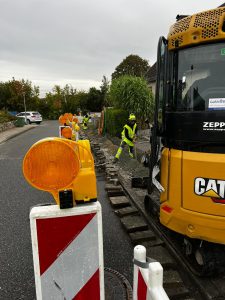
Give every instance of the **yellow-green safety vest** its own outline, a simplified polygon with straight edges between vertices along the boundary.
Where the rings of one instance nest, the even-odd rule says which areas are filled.
[[[83,120],[84,123],[88,123],[89,119],[89,117],[84,117]]]
[[[123,130],[121,134],[122,134],[122,138],[124,142],[125,141],[129,146],[134,146],[133,142],[126,138],[125,135],[125,127],[128,131],[128,134],[131,139],[133,139],[135,134],[135,129],[136,131],[137,124],[135,123],[133,127],[133,129],[128,125],[127,124],[125,125]]]

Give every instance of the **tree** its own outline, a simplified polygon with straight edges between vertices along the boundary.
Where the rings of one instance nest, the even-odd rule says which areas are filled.
[[[150,121],[153,120],[154,102],[153,99],[153,95],[147,84],[146,80],[140,77],[137,77],[125,75],[113,80],[110,89],[110,97],[112,102],[116,108],[122,108],[130,113],[135,113],[141,122],[143,122],[145,118],[148,118]]]
[[[127,56],[116,68],[114,72],[112,74],[112,80],[124,75],[129,75],[139,77],[144,77],[146,73],[150,67],[148,61],[144,59],[143,59],[137,55],[134,55],[130,54],[132,55]]]
[[[0,85],[0,109],[4,108],[4,109],[8,110],[19,111],[23,111],[24,109],[24,98],[25,96],[27,110],[36,110],[37,106],[38,106],[39,96],[39,87],[35,86],[32,86],[32,85],[31,81],[22,79],[23,80],[17,80],[13,78],[7,82],[1,82]]]
[[[41,114],[43,116],[46,118],[49,118],[50,107],[48,101],[47,102],[46,98],[42,98],[40,99],[39,99],[38,103],[38,107],[37,109]]]
[[[77,108],[78,108],[77,102],[75,98],[76,93],[76,89],[74,88],[70,85],[66,84],[62,91],[62,96],[63,100],[62,105],[62,110],[65,114],[65,112],[70,112],[74,113],[77,112]]]
[[[45,117],[47,117],[51,119],[56,119],[60,116],[59,115],[67,112],[76,113],[78,112],[79,104],[80,106],[79,100],[77,96],[77,92],[75,88],[74,88],[70,85],[66,84],[62,89],[59,85],[55,85],[52,90],[52,92],[46,93],[46,97],[40,101],[40,112],[42,112],[43,113]]]
[[[88,93],[84,91],[81,91],[77,92],[77,93],[75,97],[77,105],[78,108],[82,111],[87,111],[88,95]]]
[[[7,83],[1,82],[0,83],[0,110],[3,109],[7,110],[8,108],[8,100],[11,96],[10,86],[8,82]]]
[[[97,112],[102,110],[104,98],[103,95],[100,90],[96,89],[95,87],[91,87],[89,90],[88,96],[87,99],[87,108],[89,111],[93,111]]]
[[[103,105],[106,106],[110,106],[109,98],[108,96],[109,88],[110,84],[109,81],[105,75],[104,74],[102,81],[102,85],[101,83],[100,89],[103,99]]]

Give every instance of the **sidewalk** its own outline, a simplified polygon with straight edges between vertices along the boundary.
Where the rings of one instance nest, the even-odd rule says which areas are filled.
[[[26,125],[22,127],[17,127],[11,128],[2,132],[0,132],[0,144],[7,141],[8,140],[31,129],[35,128],[39,125],[35,125],[31,124],[33,125]]]

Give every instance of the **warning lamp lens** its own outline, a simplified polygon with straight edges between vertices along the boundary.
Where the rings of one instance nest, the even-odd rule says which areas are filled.
[[[73,116],[70,112],[68,115],[68,118],[71,123],[73,119]]]
[[[163,207],[162,205],[162,210],[166,211],[167,213],[171,213],[173,210],[174,209],[168,206],[169,205],[164,205]]]
[[[60,116],[59,118],[59,122],[61,125],[65,125],[64,124],[66,121],[64,117],[65,116]]]
[[[79,161],[75,152],[66,142],[55,140],[46,140],[37,143],[33,145],[27,153],[24,159],[23,165],[23,169],[24,175],[30,184],[39,189],[51,191],[52,190],[64,189],[71,184],[76,177],[79,171],[80,167]]]
[[[216,203],[225,204],[225,199],[217,198],[212,198],[214,197],[211,198],[214,203]]]
[[[72,129],[70,127],[67,127],[63,128],[61,133],[64,138],[71,139],[72,135]]]

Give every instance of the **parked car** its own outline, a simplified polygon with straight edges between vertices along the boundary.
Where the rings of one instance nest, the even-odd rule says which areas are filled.
[[[27,124],[36,123],[36,124],[40,124],[42,121],[42,117],[40,113],[35,111],[28,111],[25,113],[26,112],[21,112],[16,115],[16,117],[27,119]]]

